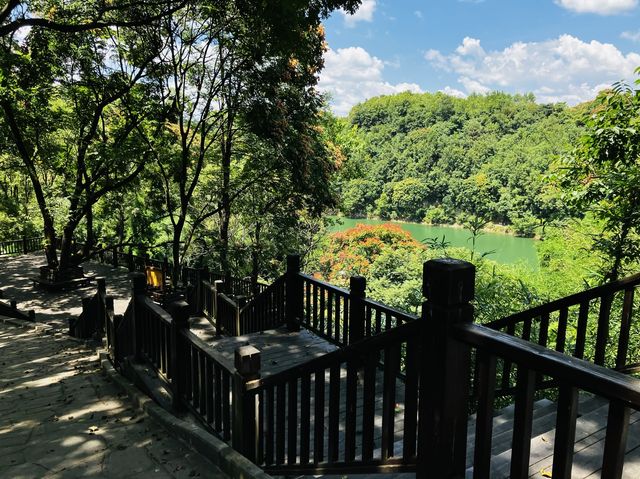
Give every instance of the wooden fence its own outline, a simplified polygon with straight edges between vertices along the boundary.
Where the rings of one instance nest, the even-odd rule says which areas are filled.
[[[0,256],[4,255],[19,254],[24,254],[42,249],[43,237],[24,237],[20,239],[4,241],[0,242]]]
[[[628,373],[640,372],[640,344],[630,341],[630,334],[638,328],[632,324],[632,312],[639,310],[640,302],[635,293],[640,285],[640,273],[627,278],[594,288],[497,320],[486,325],[488,327],[573,357],[586,360],[597,365]],[[506,358],[498,361],[498,396],[511,395],[515,390],[516,374],[511,362]],[[549,378],[539,377],[538,389],[555,386],[556,382]]]
[[[473,286],[476,275],[472,264],[453,260],[437,260],[426,263],[423,285],[424,301],[420,319],[365,299],[362,278],[353,279],[350,290],[341,290],[300,273],[295,259],[290,260],[288,271],[252,307],[250,326],[259,324],[255,311],[267,313],[275,303],[277,320],[263,325],[280,324],[309,327],[341,347],[337,350],[285,371],[261,378],[260,352],[249,346],[238,348],[233,366],[224,362],[215,351],[188,330],[188,304],[172,303],[166,312],[143,295],[144,275],[134,275],[134,294],[129,321],[134,340],[132,354],[151,365],[171,388],[175,409],[188,409],[210,430],[270,473],[283,475],[328,473],[415,472],[419,478],[461,476],[465,474],[469,404],[475,393],[477,408],[473,478],[490,477],[492,426],[496,395],[501,394],[500,373],[497,366],[501,361],[511,364],[515,405],[511,469],[512,478],[527,477],[534,393],[542,385],[536,378],[545,377],[559,385],[553,477],[570,478],[579,390],[589,391],[610,401],[603,461],[603,477],[621,478],[630,407],[640,409],[640,382],[632,377],[495,329],[473,323]],[[636,280],[632,277],[607,287],[585,292],[580,300],[617,291],[627,291]],[[204,311],[220,310],[219,295],[204,294]],[[329,304],[335,303],[340,296],[340,316],[329,314]],[[340,335],[334,334],[339,322]]]

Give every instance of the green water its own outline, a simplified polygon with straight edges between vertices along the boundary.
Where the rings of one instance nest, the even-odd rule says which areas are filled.
[[[520,238],[505,234],[491,233],[483,233],[476,241],[476,251],[480,254],[487,252],[494,251],[488,258],[504,264],[510,264],[523,263],[534,270],[538,268],[537,252],[535,246],[536,240],[528,238]],[[404,222],[393,222],[411,234],[416,240],[421,241],[427,238],[437,237],[441,239],[443,235],[451,247],[466,247],[471,248],[470,232],[466,229],[442,226],[433,226],[421,224]],[[388,223],[388,221],[368,219],[339,218],[340,223],[329,228],[331,233],[345,230],[353,227],[357,224],[374,225]]]

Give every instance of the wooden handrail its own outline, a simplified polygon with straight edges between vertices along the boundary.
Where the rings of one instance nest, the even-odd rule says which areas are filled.
[[[349,296],[350,292],[346,289],[333,285],[332,284],[318,279],[310,275],[302,273],[298,274],[306,281],[310,283],[318,285],[326,289],[328,289],[342,295]]]
[[[367,337],[355,343],[333,351],[273,375],[255,380],[251,382],[247,385],[247,391],[253,391],[276,385],[285,383],[292,379],[301,377],[302,375],[314,372],[347,361],[352,358],[356,358],[371,351],[382,348],[391,343],[416,335],[420,333],[421,323],[418,321],[404,324],[379,335]]]
[[[554,312],[560,309],[580,304],[581,302],[588,301],[620,291],[633,286],[640,285],[640,272],[629,277],[599,286],[558,299],[529,309],[485,324],[485,326],[494,329],[500,329],[512,324],[518,323],[545,314]]]
[[[157,304],[146,295],[138,295],[136,300],[140,302],[143,307],[151,312],[156,317],[164,322],[169,325],[172,323],[172,318],[170,314],[165,311],[162,307]]]
[[[563,382],[613,400],[623,400],[633,407],[640,410],[640,380],[618,372],[577,358],[571,357],[507,334],[476,324],[461,324],[455,326],[453,331],[456,338],[480,350],[486,351],[493,355],[518,363],[523,364],[529,369],[557,378]]]

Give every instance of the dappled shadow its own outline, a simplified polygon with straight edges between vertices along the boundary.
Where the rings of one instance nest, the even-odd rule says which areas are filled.
[[[207,473],[218,469],[201,456],[189,450],[146,417],[135,412],[114,386],[101,375],[95,353],[60,335],[55,336],[43,335],[0,324],[0,355],[2,366],[0,370],[0,477],[148,477],[186,477],[190,476],[215,477]]]
[[[92,296],[96,290],[95,282],[88,286],[68,291],[56,292],[49,292],[39,287],[34,287],[31,278],[38,275],[38,267],[46,264],[45,258],[42,253],[31,253],[26,255],[0,257],[0,285],[4,298],[17,300],[19,310],[25,311],[33,309],[36,313],[36,321],[62,329],[67,329],[69,317],[78,317],[82,310],[82,298]],[[128,277],[128,271],[124,268],[115,269],[108,265],[92,262],[82,263],[85,273],[105,277],[107,286],[107,294],[115,297],[114,306],[115,314],[123,314],[130,297],[130,283]]]

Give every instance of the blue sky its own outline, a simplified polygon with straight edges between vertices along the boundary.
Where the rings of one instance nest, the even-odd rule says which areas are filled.
[[[330,94],[332,108],[337,115],[347,114],[351,106],[370,97],[402,91],[429,92],[442,91],[458,96],[497,90],[513,93],[534,93],[539,102],[563,101],[573,105],[593,98],[599,90],[618,80],[634,81],[634,68],[640,67],[640,0],[363,0],[362,6],[352,17],[338,10],[324,23],[329,49],[325,55],[325,68],[320,76],[320,89]]]

